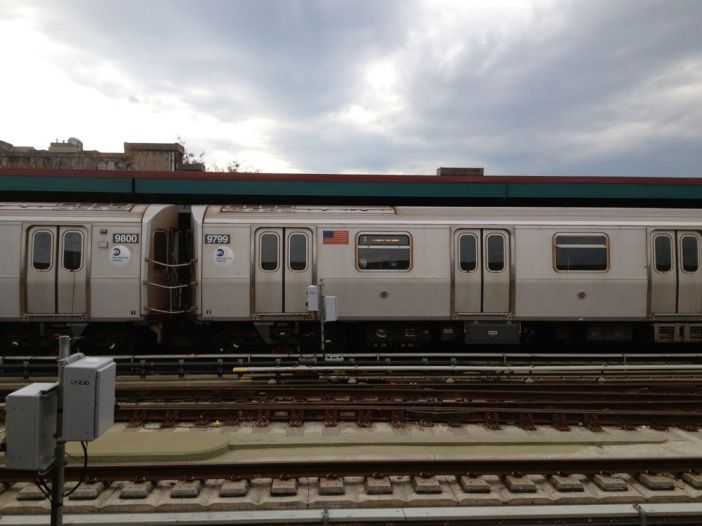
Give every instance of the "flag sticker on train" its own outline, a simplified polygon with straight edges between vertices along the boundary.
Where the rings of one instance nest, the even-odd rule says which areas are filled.
[[[341,244],[345,245],[349,244],[349,232],[346,230],[323,230],[323,244]]]

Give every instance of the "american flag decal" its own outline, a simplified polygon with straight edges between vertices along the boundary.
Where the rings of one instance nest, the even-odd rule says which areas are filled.
[[[346,230],[323,230],[323,244],[336,244],[345,245],[349,244],[349,232]]]

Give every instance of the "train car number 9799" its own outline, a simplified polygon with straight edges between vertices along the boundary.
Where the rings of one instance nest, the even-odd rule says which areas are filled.
[[[230,238],[229,234],[205,234],[205,244],[230,244]]]
[[[133,233],[113,233],[113,243],[128,244],[135,244],[139,242],[139,234]]]

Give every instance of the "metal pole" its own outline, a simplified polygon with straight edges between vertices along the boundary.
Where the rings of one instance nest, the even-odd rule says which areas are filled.
[[[320,326],[321,348],[321,353],[325,354],[325,316],[326,316],[323,292],[323,283],[321,279],[319,282],[319,294],[318,298],[319,304]]]
[[[51,526],[62,526],[63,522],[63,505],[64,483],[65,453],[65,443],[62,438],[63,433],[62,429],[63,415],[63,387],[65,360],[69,357],[71,350],[71,337],[62,334],[59,339],[58,375],[57,388],[57,408],[55,456],[52,474]]]

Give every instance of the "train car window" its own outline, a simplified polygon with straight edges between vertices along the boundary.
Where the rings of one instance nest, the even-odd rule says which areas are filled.
[[[464,234],[459,236],[459,267],[461,271],[468,272],[474,272],[477,268],[477,239],[475,235],[471,234]]]
[[[153,260],[162,263],[168,263],[168,242],[167,233],[161,229],[154,232],[153,241],[154,252],[153,255]],[[165,267],[156,264],[156,270],[165,270]]]
[[[33,258],[32,265],[34,270],[46,270],[50,269],[52,265],[53,243],[53,236],[51,232],[45,231],[36,231],[33,235],[32,246],[33,244]]]
[[[505,239],[503,235],[497,234],[491,234],[487,236],[487,269],[492,272],[499,272],[504,270],[505,264]]]
[[[682,255],[682,269],[686,272],[696,272],[699,267],[698,239],[694,236],[687,235],[682,237],[681,241]]]
[[[363,233],[357,237],[357,265],[360,270],[409,270],[411,265],[411,247],[410,236],[406,234]]]
[[[75,271],[81,268],[82,260],[82,256],[83,236],[81,232],[75,231],[68,231],[63,234],[63,269],[70,271]]]
[[[290,235],[289,240],[289,268],[293,271],[303,271],[307,269],[307,235],[300,233],[295,233]]]
[[[659,235],[654,237],[654,256],[655,270],[659,272],[669,272],[672,268],[672,240],[670,236],[664,235]]]
[[[555,262],[556,270],[561,271],[606,271],[608,267],[608,246],[606,234],[565,234],[555,236]]]
[[[278,269],[278,243],[279,239],[277,233],[265,233],[260,236],[260,269],[266,271],[274,271]]]

